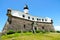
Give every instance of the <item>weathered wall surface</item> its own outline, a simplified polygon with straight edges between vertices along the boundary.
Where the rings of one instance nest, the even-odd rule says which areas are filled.
[[[7,32],[9,30],[20,31],[20,30],[25,31],[33,30],[32,29],[32,21],[27,20],[19,18],[13,17],[12,16],[12,21],[10,25],[8,21],[7,22],[3,29],[3,32]],[[37,24],[36,28],[39,30],[45,30],[49,31],[54,30],[53,24],[51,23],[41,23],[37,22]]]

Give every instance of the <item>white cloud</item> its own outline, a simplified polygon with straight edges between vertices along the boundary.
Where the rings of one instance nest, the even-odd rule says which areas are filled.
[[[58,31],[56,30],[60,31],[60,26],[54,26],[55,30]]]

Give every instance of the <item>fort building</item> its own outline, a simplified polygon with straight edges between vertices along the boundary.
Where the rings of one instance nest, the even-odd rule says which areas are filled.
[[[29,10],[28,5],[25,5],[24,8],[24,12],[16,10],[11,9],[7,9],[7,14],[8,18],[6,23],[4,27],[2,32],[5,33],[9,30],[20,31],[28,31],[37,30],[41,30],[54,31],[53,20],[52,19],[48,17],[43,17],[45,18],[33,16],[29,14]]]

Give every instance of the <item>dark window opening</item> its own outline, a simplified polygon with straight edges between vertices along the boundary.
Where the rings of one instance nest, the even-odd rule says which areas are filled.
[[[9,21],[9,23],[10,25],[12,21]]]
[[[37,19],[38,21],[38,18]]]
[[[29,15],[28,18],[29,19],[30,19]]]
[[[36,26],[34,29],[37,30]]]
[[[47,19],[44,20],[47,21]]]
[[[25,15],[21,15],[24,17],[25,17]]]
[[[26,28],[25,24],[24,27],[25,28]]]
[[[44,19],[41,20],[44,21]]]
[[[40,21],[42,20],[40,19],[39,19]]]
[[[34,18],[31,19],[34,20]]]
[[[44,27],[41,28],[44,29]]]
[[[50,21],[53,23],[53,20]]]

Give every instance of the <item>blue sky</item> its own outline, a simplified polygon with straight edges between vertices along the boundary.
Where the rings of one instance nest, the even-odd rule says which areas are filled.
[[[48,17],[52,18],[54,23],[53,24],[55,28],[55,29],[59,29],[60,31],[60,0],[0,0],[0,30],[1,32],[6,22],[8,17],[6,16],[7,12],[7,9],[10,8],[16,10],[24,11],[23,10],[23,8],[25,4],[27,4],[29,8],[29,13],[34,16],[47,17]]]

